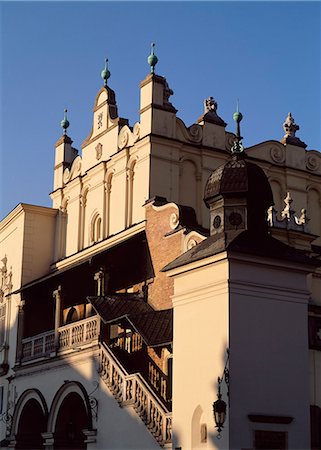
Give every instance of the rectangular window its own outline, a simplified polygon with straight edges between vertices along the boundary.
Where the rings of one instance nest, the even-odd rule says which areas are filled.
[[[282,431],[274,431],[260,430],[256,430],[254,438],[254,448],[260,450],[258,449],[273,450],[287,450],[287,433]]]

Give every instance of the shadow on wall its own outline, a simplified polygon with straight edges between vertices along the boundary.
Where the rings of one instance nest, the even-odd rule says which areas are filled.
[[[106,449],[139,450],[160,449],[158,444],[139,417],[130,406],[121,408],[106,386],[102,381],[98,372],[98,354],[93,356],[92,352],[75,350],[74,354],[41,363],[35,364],[28,368],[24,366],[22,370],[28,372],[28,376],[19,378],[13,381],[17,394],[17,401],[15,405],[9,440],[10,446],[14,445],[16,449],[43,449],[45,445],[55,449],[82,449],[93,448]],[[71,358],[74,359],[73,364],[69,363]],[[17,375],[21,369],[18,368]]]

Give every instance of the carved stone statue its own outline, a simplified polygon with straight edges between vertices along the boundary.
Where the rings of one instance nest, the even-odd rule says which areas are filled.
[[[296,130],[297,131],[298,131],[300,127],[296,124],[295,123],[294,119],[291,113],[289,112],[287,117],[283,125],[283,128],[285,132],[286,133],[284,137],[295,137]]]
[[[211,96],[206,99],[204,99],[204,114],[211,112],[215,114],[217,114],[217,103],[212,96]]]
[[[224,121],[217,113],[218,104],[212,96],[207,97],[209,98],[204,99],[204,113],[199,117],[197,121],[198,123],[207,122],[226,127],[227,124]]]

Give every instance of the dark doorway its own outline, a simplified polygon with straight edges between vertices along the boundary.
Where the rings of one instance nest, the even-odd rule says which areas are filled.
[[[40,405],[35,399],[31,399],[24,406],[21,414],[16,437],[16,449],[32,449],[34,450],[43,449],[43,442],[42,433],[46,431],[46,418]]]
[[[82,450],[87,448],[85,442],[85,437],[82,430],[89,428],[89,422],[85,406],[82,398],[76,393],[69,393],[63,401],[60,407],[57,418],[54,436],[54,449],[66,450],[73,449]]]

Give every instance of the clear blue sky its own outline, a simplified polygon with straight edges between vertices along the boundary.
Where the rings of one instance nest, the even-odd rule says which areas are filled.
[[[52,189],[54,153],[55,143],[62,134],[60,126],[64,107],[68,107],[70,124],[69,133],[78,149],[91,128],[93,102],[102,82],[100,76],[105,57],[109,57],[111,76],[108,84],[115,90],[120,115],[129,119],[131,125],[138,120],[139,100],[139,83],[148,73],[147,57],[150,51],[150,42],[154,41],[159,62],[155,73],[165,76],[174,92],[171,101],[178,110],[178,115],[190,126],[203,111],[203,99],[211,95],[218,101],[218,113],[228,124],[227,130],[235,131],[232,117],[238,97],[243,115],[242,130],[245,147],[270,139],[281,139],[284,134],[282,124],[289,110],[301,128],[297,135],[308,144],[308,149],[321,149],[320,136],[320,2],[314,2],[134,2],[1,2],[1,151],[0,218],[4,216],[20,202],[51,206],[49,195]]]

